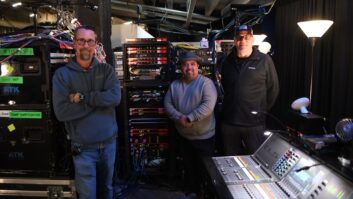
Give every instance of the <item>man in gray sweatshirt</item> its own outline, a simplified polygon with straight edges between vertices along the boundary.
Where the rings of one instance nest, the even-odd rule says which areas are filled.
[[[70,137],[75,171],[75,182],[76,190],[80,198],[89,199],[96,199],[96,195],[100,198],[109,199],[113,199],[113,192],[112,181],[113,177],[116,152],[116,139],[118,131],[117,121],[115,109],[119,104],[121,99],[120,84],[115,75],[114,69],[111,65],[99,62],[94,56],[97,43],[97,37],[94,27],[88,26],[80,26],[75,31],[74,37],[75,57],[64,67],[59,68],[55,73],[52,81],[53,85],[53,106],[57,119],[65,123],[65,127]]]
[[[180,79],[173,81],[164,99],[164,105],[169,116],[174,122],[180,138],[180,149],[183,160],[183,164],[185,171],[185,189],[186,193],[199,193],[201,176],[200,172],[202,156],[212,156],[214,152],[215,142],[215,119],[213,111],[217,100],[217,92],[213,82],[208,78],[198,74],[198,70],[199,66],[198,61],[199,58],[192,52],[188,52],[181,57],[181,66],[182,76]]]

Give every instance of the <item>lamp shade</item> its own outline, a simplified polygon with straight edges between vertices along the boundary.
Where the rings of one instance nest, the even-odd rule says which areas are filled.
[[[298,25],[308,38],[313,37],[322,37],[324,33],[328,30],[333,23],[333,21],[329,20],[313,20],[309,21],[297,22]]]

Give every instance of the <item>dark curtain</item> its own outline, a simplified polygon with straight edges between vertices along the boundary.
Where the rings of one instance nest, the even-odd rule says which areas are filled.
[[[330,133],[334,133],[334,127],[339,120],[346,117],[353,118],[353,112],[353,27],[352,23],[353,15],[353,0],[279,0],[276,6],[275,12],[275,52],[274,59],[278,73],[281,89],[277,103],[274,109],[274,113],[285,120],[288,120],[288,114],[291,108],[291,103],[296,99],[300,97],[309,97],[311,57],[312,49],[309,40],[301,30],[296,22],[315,19],[328,19],[335,22],[328,31],[322,37],[317,39],[314,49],[313,58],[314,67],[313,76],[313,89],[312,100],[310,111],[326,118],[328,123]]]

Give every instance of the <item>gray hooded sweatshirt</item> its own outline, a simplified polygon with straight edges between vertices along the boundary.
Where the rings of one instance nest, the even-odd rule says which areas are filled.
[[[115,75],[114,68],[108,64],[100,63],[95,59],[92,62],[88,70],[81,68],[74,58],[64,67],[58,68],[52,80],[53,86],[53,104],[55,113],[58,120],[65,122],[65,127],[69,134],[73,142],[84,145],[94,144],[105,141],[115,136],[116,136],[118,130],[116,118],[115,108],[119,105],[121,98],[120,84]],[[69,94],[77,92],[84,94],[85,99],[77,104],[69,102]]]

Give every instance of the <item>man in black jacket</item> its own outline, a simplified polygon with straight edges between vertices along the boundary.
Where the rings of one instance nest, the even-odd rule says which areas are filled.
[[[225,155],[235,155],[252,154],[261,145],[264,140],[263,132],[265,129],[265,114],[255,115],[251,111],[256,111],[261,113],[268,111],[274,103],[279,92],[279,88],[277,74],[272,60],[270,56],[262,53],[253,47],[254,38],[252,28],[246,25],[242,25],[236,29],[234,41],[235,47],[231,53],[227,57],[223,63],[221,74],[221,80],[224,90],[224,99],[222,111],[222,122],[221,131]]]

